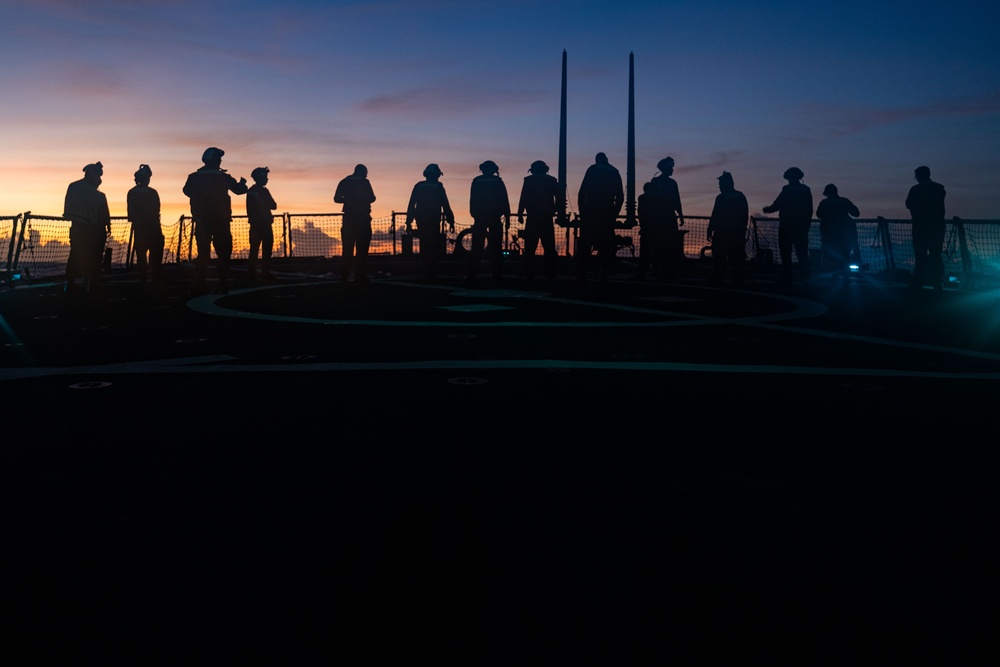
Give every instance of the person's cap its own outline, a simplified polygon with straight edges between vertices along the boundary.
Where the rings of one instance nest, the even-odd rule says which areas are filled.
[[[529,169],[530,173],[546,173],[549,171],[549,167],[544,161],[540,160],[535,160],[531,165]]]
[[[269,172],[269,168],[265,166],[256,168],[251,172],[251,178],[256,181],[262,178],[267,176]]]
[[[796,167],[792,167],[784,171],[783,178],[788,179],[800,179],[804,178],[804,174],[801,169]]]
[[[99,161],[95,163],[88,164],[81,170],[86,173],[93,171],[103,171],[103,164]]]
[[[217,159],[221,159],[225,154],[223,150],[219,148],[215,147],[208,147],[204,152],[202,156],[202,161],[206,163]]]
[[[724,171],[718,178],[719,182],[724,182],[733,183],[733,177],[728,171]]]

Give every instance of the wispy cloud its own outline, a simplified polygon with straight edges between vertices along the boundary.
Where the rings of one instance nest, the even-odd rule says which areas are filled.
[[[980,95],[942,100],[920,105],[888,107],[879,107],[856,105],[849,106],[809,105],[802,110],[814,126],[816,117],[825,119],[823,123],[826,129],[823,133],[827,139],[835,139],[864,132],[872,128],[916,120],[956,118],[994,114],[1000,113],[1000,90]]]
[[[741,159],[748,151],[739,150],[738,151],[718,152],[712,154],[709,160],[697,163],[693,163],[684,165],[678,164],[677,169],[677,173],[693,173],[703,171],[713,171],[730,167]]]
[[[486,87],[478,84],[438,83],[418,88],[411,88],[366,98],[357,105],[358,110],[365,113],[393,116],[436,115],[468,115],[488,110],[493,116],[504,109],[515,109],[549,99],[549,94],[527,90],[504,91]]]

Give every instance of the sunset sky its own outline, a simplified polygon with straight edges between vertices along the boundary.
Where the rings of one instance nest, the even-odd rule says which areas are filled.
[[[756,213],[778,194],[786,167],[801,167],[818,203],[824,184],[834,182],[865,216],[908,217],[902,204],[917,165],[926,164],[948,191],[948,216],[1000,219],[1000,49],[995,35],[999,6],[984,2],[706,2],[555,2],[447,0],[349,2],[165,0],[1,0],[0,216],[25,212],[60,216],[66,187],[87,163],[101,160],[112,214],[121,215],[139,163],[150,163],[166,223],[189,211],[181,187],[208,145],[225,149],[223,164],[236,178],[268,165],[278,210],[296,213],[339,211],[332,198],[337,182],[360,162],[367,165],[376,194],[375,217],[405,209],[410,189],[427,163],[438,162],[459,221],[468,221],[468,186],[482,160],[496,160],[516,206],[522,176],[536,158],[557,166],[561,54],[566,49],[569,63],[569,190],[572,210],[583,172],[600,150],[626,175],[628,52],[636,54],[637,187],[654,175],[658,159],[673,155],[686,214],[707,216],[717,189],[716,176],[728,169]],[[236,213],[245,212],[242,198],[233,198]]]

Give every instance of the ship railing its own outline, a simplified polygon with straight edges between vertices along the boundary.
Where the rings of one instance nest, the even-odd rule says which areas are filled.
[[[69,253],[69,221],[63,217],[23,213],[0,216],[0,268],[4,281],[17,277],[39,278],[63,276]],[[942,254],[948,276],[953,280],[972,282],[980,278],[1000,279],[1000,220],[953,218],[946,222],[946,236]],[[274,258],[336,258],[342,254],[341,231],[343,216],[340,212],[284,213],[274,215]],[[860,271],[875,273],[906,272],[914,269],[911,220],[879,218],[856,219],[857,241],[853,258]],[[388,217],[372,219],[371,255],[406,255],[419,252],[419,239],[405,229],[405,212],[392,212]],[[752,217],[748,222],[746,241],[748,260],[760,266],[781,265],[778,238],[778,219],[767,217]],[[187,262],[197,256],[193,220],[185,214],[175,221],[160,224],[165,236],[163,263]],[[123,215],[111,218],[111,233],[106,244],[111,269],[129,269],[134,261],[134,240],[130,223]],[[693,261],[705,256],[708,216],[685,216],[680,253]],[[618,257],[627,261],[640,256],[642,240],[641,226],[628,226],[622,216],[616,229]],[[454,232],[442,224],[448,254],[460,254],[471,249],[470,221],[457,220]],[[573,256],[579,244],[579,221],[573,218],[567,226],[556,225],[556,248],[561,256]],[[245,215],[236,215],[231,223],[234,259],[245,259],[249,254],[249,225]],[[523,228],[514,215],[504,237],[504,252],[515,255],[523,253]],[[814,220],[809,233],[809,252],[819,260],[822,246],[819,222]]]

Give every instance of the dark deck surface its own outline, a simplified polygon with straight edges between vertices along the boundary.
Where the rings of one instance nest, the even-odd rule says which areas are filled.
[[[933,292],[859,276],[837,289],[824,277],[780,291],[769,274],[754,274],[741,291],[709,288],[703,268],[692,264],[677,284],[632,281],[626,264],[609,283],[574,284],[568,265],[557,282],[526,282],[512,263],[509,280],[464,285],[452,265],[435,285],[419,282],[419,265],[379,257],[370,284],[340,283],[334,261],[282,265],[279,283],[254,289],[238,281],[229,295],[191,296],[187,267],[171,267],[166,284],[144,289],[131,274],[116,275],[101,294],[64,294],[56,283],[0,290],[0,368],[6,489],[5,648],[33,659],[98,656],[105,662],[186,664],[275,655],[275,662],[489,664],[989,664],[998,654],[997,412],[1000,382],[1000,293],[986,289]]]

